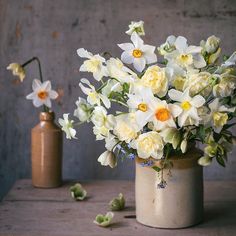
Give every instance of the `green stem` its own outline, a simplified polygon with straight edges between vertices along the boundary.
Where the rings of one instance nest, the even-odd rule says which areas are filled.
[[[128,105],[120,101],[113,99],[109,99],[112,101],[124,106],[128,108]]]

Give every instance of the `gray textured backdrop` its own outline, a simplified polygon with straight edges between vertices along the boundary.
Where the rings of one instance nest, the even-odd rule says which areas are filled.
[[[207,1],[200,0],[196,1],[172,0],[82,0],[0,0],[0,198],[6,193],[16,179],[30,177],[30,130],[38,121],[39,110],[34,108],[31,102],[25,100],[25,95],[31,92],[31,80],[38,76],[37,66],[33,65],[27,68],[27,77],[23,84],[15,82],[12,76],[5,68],[11,61],[22,62],[33,56],[39,56],[42,62],[44,78],[52,80],[53,86],[58,89],[63,97],[53,106],[58,118],[62,116],[63,112],[71,112],[74,108],[74,101],[82,93],[78,88],[78,83],[81,76],[77,71],[81,61],[76,54],[76,48],[84,47],[94,52],[112,51],[114,55],[119,56],[121,52],[115,44],[128,41],[128,36],[124,34],[128,24],[132,20],[137,20],[141,19],[145,21],[146,36],[145,41],[156,46],[163,42],[169,34],[182,35],[187,37],[193,44],[210,35],[215,34],[223,39],[222,45],[226,55],[236,48],[236,36],[235,32],[236,18],[236,1],[231,0]],[[104,178],[113,179],[128,179],[134,177],[134,164],[128,160],[122,163],[114,170],[100,166],[96,161],[98,156],[103,150],[103,144],[95,141],[89,126],[85,125],[79,132],[78,140],[70,142],[64,141],[64,178],[89,179],[100,179]],[[205,170],[205,179],[236,179],[235,149],[226,169],[213,165]]]

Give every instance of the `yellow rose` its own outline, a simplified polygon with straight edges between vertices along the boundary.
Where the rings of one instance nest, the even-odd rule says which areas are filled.
[[[139,136],[131,145],[133,148],[137,149],[138,156],[141,158],[146,159],[150,157],[152,157],[156,159],[161,159],[163,156],[163,152],[164,144],[162,139],[159,133],[155,131],[149,131],[151,132],[144,133]]]
[[[143,86],[150,87],[152,90],[152,92],[160,97],[161,97],[165,96],[168,88],[168,81],[166,77],[165,71],[166,70],[157,66],[152,66],[148,68],[145,73],[142,77],[141,79],[141,83]]]
[[[213,122],[215,127],[216,125],[217,129],[218,127],[222,127],[226,124],[228,119],[228,115],[226,113],[218,112],[214,112],[213,117]]]

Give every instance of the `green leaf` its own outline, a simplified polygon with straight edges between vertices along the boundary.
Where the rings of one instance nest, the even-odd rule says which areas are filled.
[[[222,166],[225,167],[225,162],[223,158],[221,157],[223,156],[217,155],[216,158],[217,162]]]
[[[152,166],[152,170],[153,169],[158,172],[161,171],[161,168],[160,168],[156,166]]]

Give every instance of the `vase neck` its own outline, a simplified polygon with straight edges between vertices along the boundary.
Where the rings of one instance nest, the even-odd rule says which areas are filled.
[[[55,112],[41,112],[39,116],[40,121],[54,121],[55,116],[54,113]]]

